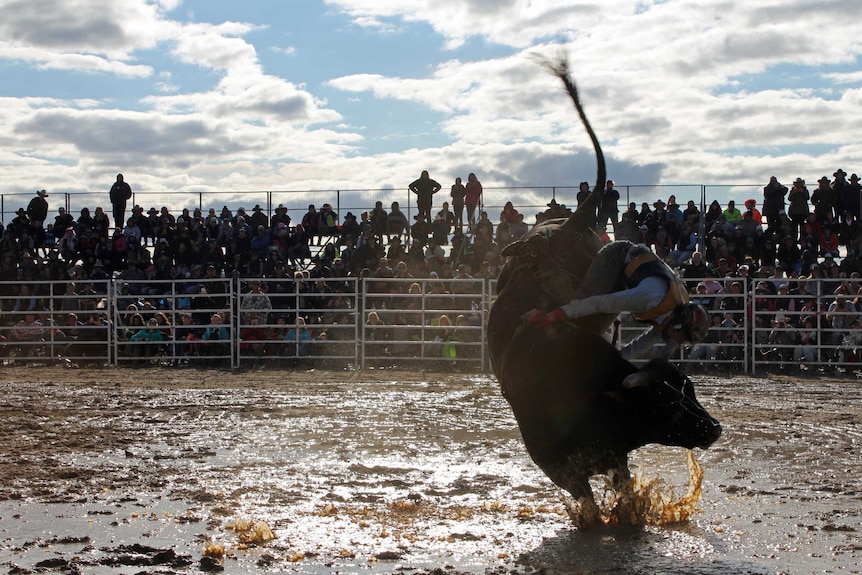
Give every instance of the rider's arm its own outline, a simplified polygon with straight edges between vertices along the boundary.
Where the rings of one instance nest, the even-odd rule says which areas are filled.
[[[667,295],[668,289],[666,281],[658,277],[647,277],[633,288],[608,294],[603,294],[580,299],[574,299],[562,307],[567,316],[572,319],[597,314],[618,314],[626,311],[636,313],[642,313],[654,308],[660,304]]]
[[[623,358],[627,360],[640,359],[652,359],[657,358],[668,359],[680,348],[676,343],[664,341],[661,328],[657,327],[653,327],[637,337],[622,347],[620,351]]]

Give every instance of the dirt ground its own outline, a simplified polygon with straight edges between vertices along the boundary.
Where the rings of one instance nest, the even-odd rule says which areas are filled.
[[[159,389],[212,390],[281,390],[294,384],[309,385],[325,385],[332,382],[369,381],[398,381],[406,384],[427,381],[426,373],[413,371],[349,371],[335,372],[311,370],[296,371],[266,370],[245,371],[165,368],[139,369],[105,368],[82,369],[59,367],[4,367],[0,380],[4,392],[0,412],[4,424],[0,429],[0,455],[0,500],[36,497],[60,501],[72,498],[55,492],[51,485],[62,478],[67,486],[71,483],[86,483],[85,470],[81,468],[57,472],[57,465],[66,456],[82,452],[123,450],[140,442],[140,437],[129,433],[128,427],[109,424],[130,411],[145,409],[149,392],[157,393]],[[52,389],[61,388],[65,390],[88,389],[96,386],[103,391],[104,402],[82,406],[74,402],[62,403],[51,400]],[[143,395],[123,396],[126,401],[131,397],[140,397],[141,405],[111,402],[112,395],[121,390],[140,390]],[[127,477],[97,477],[109,485],[123,484]],[[179,412],[188,408],[185,404],[159,408]],[[443,381],[457,376],[449,374],[434,375]],[[105,472],[100,468],[95,474]]]
[[[556,491],[526,457],[513,419],[494,382],[483,376],[382,370],[358,372],[322,371],[12,367],[0,374],[0,566],[9,572],[180,573],[215,570],[242,572],[272,569],[308,573],[346,572],[389,573],[393,561],[413,562],[408,573],[529,573],[542,568],[582,573],[632,572],[805,573],[859,561],[862,547],[852,541],[862,526],[862,460],[862,385],[853,377],[766,378],[694,377],[702,404],[725,426],[723,439],[701,457],[708,478],[702,503],[705,517],[686,530],[573,540]],[[277,539],[253,556],[241,554],[235,542],[225,558],[213,560],[199,549],[223,535],[237,509],[269,519]],[[123,542],[118,530],[136,527],[134,518],[170,501],[184,515],[167,526],[155,522]],[[86,526],[65,529],[57,518],[82,509]],[[410,511],[412,526],[396,525],[395,516]],[[601,546],[615,538],[620,557]],[[62,509],[52,517],[46,509]],[[396,528],[403,530],[395,546]]]

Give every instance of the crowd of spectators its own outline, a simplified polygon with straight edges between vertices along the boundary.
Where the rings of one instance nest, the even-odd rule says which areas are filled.
[[[694,358],[731,360],[742,358],[743,324],[753,324],[755,349],[778,360],[802,364],[814,361],[856,361],[858,357],[860,319],[862,315],[862,260],[862,229],[859,222],[861,189],[858,176],[838,169],[831,179],[823,176],[812,193],[800,177],[788,188],[773,176],[763,190],[763,197],[745,199],[741,210],[733,199],[723,206],[714,200],[702,214],[692,199],[682,206],[674,196],[639,205],[630,203],[614,227],[615,237],[646,244],[680,273],[693,297],[713,313],[713,327],[707,341],[693,350]],[[843,347],[826,357],[814,358],[819,343]],[[607,221],[600,207],[597,224],[604,226]],[[750,294],[747,304],[741,295]]]
[[[176,215],[166,207],[145,209],[136,204],[122,227],[114,227],[103,207],[81,209],[77,219],[60,206],[53,221],[48,221],[47,192],[39,191],[36,197],[44,204],[38,217],[30,208],[20,208],[6,227],[0,227],[0,323],[12,341],[42,341],[46,318],[63,317],[50,341],[58,341],[74,327],[84,327],[84,334],[100,332],[95,327],[109,325],[113,318],[103,306],[110,279],[116,279],[122,290],[116,301],[123,306],[116,337],[126,342],[157,342],[171,336],[169,316],[157,313],[180,305],[200,341],[226,341],[224,327],[213,329],[213,324],[229,325],[229,302],[222,295],[229,280],[243,277],[242,290],[252,292],[254,284],[249,278],[263,279],[264,297],[276,299],[275,310],[296,308],[289,298],[278,302],[279,295],[301,292],[347,292],[349,278],[437,278],[441,286],[450,279],[494,278],[497,274],[499,259],[493,225],[484,211],[475,222],[464,222],[443,203],[432,219],[418,215],[410,223],[396,201],[386,210],[380,201],[358,217],[349,211],[341,219],[329,203],[313,206],[294,219],[281,204],[269,216],[258,204],[251,209],[184,209]],[[309,325],[322,320],[314,314],[270,313],[256,318],[260,327],[245,333],[250,337],[264,329],[269,338],[277,324],[296,326],[300,319]],[[159,347],[155,345],[128,346],[137,355]],[[319,296],[314,307],[328,307]],[[115,214],[123,213],[111,196]],[[257,351],[271,346],[249,345]],[[304,337],[305,331],[297,329],[295,337]],[[192,306],[208,311],[195,314]]]
[[[194,296],[206,291],[207,281],[223,278],[261,278],[270,297],[275,289],[293,292],[296,281],[309,286],[322,278],[330,291],[344,278],[434,278],[442,284],[453,278],[493,279],[499,271],[501,247],[523,236],[530,227],[511,201],[507,202],[494,221],[467,196],[468,218],[463,218],[465,186],[452,185],[453,210],[448,202],[408,219],[395,201],[386,209],[380,201],[357,216],[350,211],[340,217],[329,203],[308,206],[307,212],[292,218],[281,204],[269,215],[258,204],[251,209],[184,209],[179,213],[135,205],[122,226],[114,226],[103,207],[81,209],[77,218],[60,207],[52,222],[48,218],[47,193],[42,189],[0,232],[0,302],[10,338],[32,339],[65,326],[47,325],[38,317],[48,310],[67,312],[63,322],[79,329],[112,321],[98,306],[111,278],[121,280],[130,324],[117,329],[128,338],[147,339],[151,316],[172,303],[163,280],[171,280],[170,289]],[[862,311],[858,280],[861,271],[860,180],[837,169],[832,178],[821,178],[812,193],[798,177],[789,188],[773,177],[763,189],[763,197],[746,199],[741,210],[732,199],[722,206],[716,199],[701,213],[693,199],[681,206],[675,196],[620,209],[620,194],[609,180],[595,218],[597,233],[646,244],[680,272],[694,297],[703,291],[716,326],[742,323],[744,313],[761,328],[778,323],[777,341],[783,323],[801,339],[809,323],[817,328],[814,338],[839,325],[842,337],[860,325],[854,313]],[[201,339],[218,322],[227,324],[224,313],[188,314]],[[752,297],[750,309],[730,308],[737,292],[787,294],[785,299]],[[571,210],[552,199],[535,220],[569,216]],[[279,319],[300,333],[297,317],[258,317],[259,325],[273,327]],[[834,296],[836,311],[818,308],[823,295]],[[577,196],[579,204],[590,192],[590,184],[583,182]],[[218,294],[207,294],[211,307],[219,308]],[[304,323],[314,324],[314,317],[303,316]],[[243,283],[243,290],[252,291],[251,283]]]

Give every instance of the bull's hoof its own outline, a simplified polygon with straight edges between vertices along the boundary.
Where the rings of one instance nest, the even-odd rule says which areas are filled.
[[[583,496],[576,499],[567,494],[563,494],[564,505],[567,513],[570,519],[577,528],[582,529],[603,524],[601,510],[592,498]]]

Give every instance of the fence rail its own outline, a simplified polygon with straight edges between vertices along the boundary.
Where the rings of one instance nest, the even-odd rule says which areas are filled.
[[[414,195],[405,189],[293,190],[267,190],[206,192],[136,191],[128,203],[127,218],[133,205],[141,205],[146,212],[150,207],[167,207],[173,215],[179,215],[184,207],[192,211],[199,208],[205,216],[211,207],[219,214],[223,206],[235,213],[239,207],[244,207],[248,213],[258,204],[270,218],[279,204],[286,206],[292,218],[298,222],[310,204],[330,203],[341,218],[348,210],[358,215],[373,208],[376,201],[381,201],[387,212],[392,202],[398,202],[410,223],[416,211]],[[617,185],[620,196],[619,209],[624,212],[630,202],[652,204],[657,199],[667,200],[673,194],[682,207],[691,199],[700,207],[707,205],[714,199],[723,205],[732,198],[740,204],[749,197],[762,198],[762,184],[713,185],[693,184],[672,185]],[[534,215],[545,210],[551,200],[575,208],[578,185],[558,186],[486,187],[483,192],[482,207],[488,211],[490,220],[496,224],[498,214],[509,200],[525,217],[530,224]],[[98,206],[104,207],[106,213],[111,214],[111,207],[106,189],[104,195],[85,192],[52,192],[50,198],[50,210],[47,222],[53,222],[58,208],[63,207],[76,218],[82,208],[87,207],[91,212]],[[0,221],[8,224],[19,208],[26,208],[34,193],[0,193]],[[448,185],[441,181],[443,188],[434,198],[434,205],[437,209],[445,201],[451,202]]]
[[[120,366],[159,365],[200,365],[240,368],[252,365],[299,365],[359,369],[393,366],[411,369],[455,369],[467,372],[489,371],[485,322],[496,282],[471,279],[355,278],[296,280],[292,278],[214,279],[128,282],[110,280],[75,293],[68,282],[0,283],[0,358],[6,364],[70,363]],[[722,369],[752,374],[794,369],[862,372],[862,306],[851,296],[834,295],[845,280],[804,280],[768,279],[749,282],[736,278],[685,279],[692,286],[702,282],[711,292],[692,296],[709,309],[714,321],[706,340],[672,358],[689,371]],[[646,329],[624,313],[619,338],[623,345]],[[843,292],[854,295],[859,286],[844,286]],[[764,292],[759,282],[771,282],[774,288]],[[776,289],[788,283],[790,291]]]

